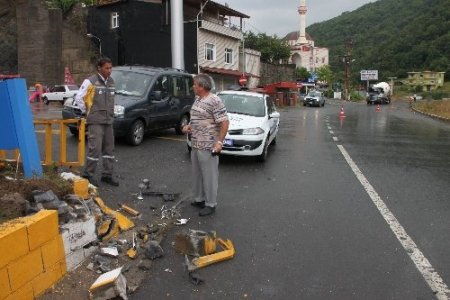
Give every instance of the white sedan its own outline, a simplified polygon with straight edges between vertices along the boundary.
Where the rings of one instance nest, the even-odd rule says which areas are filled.
[[[78,92],[79,88],[77,85],[55,85],[47,92],[43,94],[42,95],[43,102],[48,105],[50,101],[58,101],[63,104],[66,99],[75,97],[76,93]]]
[[[279,127],[280,115],[269,95],[265,94],[243,91],[223,91],[218,94],[225,106],[227,110],[230,123],[227,135],[223,143],[223,148],[221,154],[245,156],[255,156],[257,160],[263,162],[266,160],[269,146],[275,144]],[[190,144],[188,139],[188,149],[190,149]]]

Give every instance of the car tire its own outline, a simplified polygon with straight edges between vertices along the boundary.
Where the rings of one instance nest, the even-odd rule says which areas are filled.
[[[49,101],[47,97],[44,97],[43,99],[43,103],[47,105],[49,104]]]
[[[133,146],[137,146],[142,143],[144,136],[145,131],[145,127],[143,121],[139,119],[132,124],[128,133],[126,137],[128,143]]]
[[[69,127],[69,132],[70,130],[71,134],[77,137],[79,134],[79,132],[77,128],[75,128]]]
[[[306,103],[303,103],[303,106],[306,106]]]
[[[256,159],[259,162],[265,162],[267,159],[268,151],[269,143],[268,145],[269,137],[268,135],[265,141],[263,150],[261,154],[262,155],[257,156]]]
[[[190,120],[189,121],[189,116],[188,114],[184,114],[180,119],[180,120],[176,127],[175,128],[176,134],[181,135],[185,134],[182,131],[183,126],[188,125]]]

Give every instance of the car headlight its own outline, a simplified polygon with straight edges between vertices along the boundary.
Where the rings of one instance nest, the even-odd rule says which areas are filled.
[[[264,130],[262,128],[258,127],[256,128],[248,128],[243,130],[242,134],[245,135],[258,135],[264,133]]]
[[[117,118],[123,118],[124,116],[125,108],[123,106],[119,105],[115,105],[114,108],[114,116]]]

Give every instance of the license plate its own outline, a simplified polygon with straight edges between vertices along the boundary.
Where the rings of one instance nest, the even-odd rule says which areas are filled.
[[[233,146],[233,140],[229,139],[225,139],[223,143],[224,146]]]

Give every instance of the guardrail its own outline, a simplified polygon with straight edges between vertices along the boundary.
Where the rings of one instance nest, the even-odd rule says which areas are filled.
[[[44,160],[42,160],[42,165],[73,166],[84,166],[85,162],[85,129],[86,127],[84,119],[47,120],[48,119],[35,119],[33,122],[35,126],[44,126],[45,139],[44,154]],[[67,161],[67,128],[66,124],[72,124],[76,123],[79,130],[78,139],[77,161]],[[59,125],[59,161],[53,161],[53,125]],[[7,159],[7,150],[0,150],[0,160],[9,161],[17,161],[20,156],[19,150],[14,150],[14,159]]]

